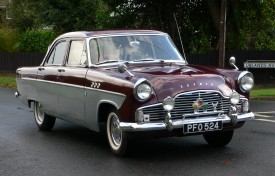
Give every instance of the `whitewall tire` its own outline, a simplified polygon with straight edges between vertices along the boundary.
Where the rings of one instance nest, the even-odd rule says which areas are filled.
[[[125,154],[127,146],[127,133],[122,131],[119,126],[119,122],[120,123],[118,114],[116,110],[112,110],[108,113],[107,122],[107,136],[109,145],[112,151],[115,155],[122,156]]]

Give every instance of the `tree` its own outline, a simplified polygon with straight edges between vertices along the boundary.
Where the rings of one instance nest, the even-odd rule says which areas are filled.
[[[44,12],[40,14],[40,19],[45,25],[52,26],[56,29],[63,32],[78,30],[90,30],[100,28],[107,27],[109,22],[110,14],[108,7],[102,0],[47,0],[43,0],[43,6],[42,11]]]
[[[214,0],[195,0],[191,1],[181,0],[172,0],[168,1],[162,0],[105,0],[108,4],[114,13],[115,25],[119,26],[156,29],[168,32],[176,42],[179,45],[178,37],[174,20],[172,15],[175,13],[178,19],[180,30],[183,36],[184,41],[184,45],[187,51],[193,53],[203,53],[218,49],[220,16],[220,1]],[[275,4],[274,0],[227,0],[227,37],[226,47],[230,49],[275,49],[274,42],[274,15],[275,17],[274,10]]]
[[[101,0],[42,0],[38,1],[34,0],[13,0],[10,5],[12,12],[12,22],[13,26],[23,31],[27,29],[47,28],[52,27],[60,32],[64,32],[76,30],[89,30],[106,27],[109,23],[110,12],[108,10],[108,6]]]
[[[169,33],[177,45],[180,46],[179,36],[177,32],[177,27],[175,23],[174,14],[176,15],[183,41],[184,48],[190,53],[204,53],[218,49],[220,16],[220,1],[214,0],[122,0],[22,0],[13,0],[12,6],[14,19],[13,24],[22,30],[46,27],[51,27],[60,32],[64,32],[78,30],[89,30],[105,28],[140,28],[161,30]],[[241,49],[245,50],[250,49],[264,50],[269,49],[275,49],[274,15],[275,0],[227,0],[227,25],[226,48],[231,49]]]
[[[11,22],[12,26],[20,30],[21,31],[23,31],[27,29],[30,29],[38,27],[39,21],[37,14],[39,7],[38,9],[36,8],[40,6],[39,1],[33,0],[13,0],[8,4],[8,8],[10,8],[11,14]]]

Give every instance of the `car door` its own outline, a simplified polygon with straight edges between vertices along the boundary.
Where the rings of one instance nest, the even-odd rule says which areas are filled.
[[[56,83],[58,74],[59,73],[58,71],[62,65],[63,65],[67,50],[67,44],[66,40],[60,40],[55,43],[50,50],[49,55],[48,53],[43,64],[39,68],[38,66],[37,77],[37,81],[36,85],[38,94],[38,101],[41,103],[48,114],[54,114],[52,115],[58,114],[58,104],[57,87],[58,87]]]
[[[59,106],[59,112],[63,117],[70,118],[76,120],[80,122],[85,122],[84,99],[85,94],[86,74],[88,69],[87,66],[87,59],[85,43],[84,39],[69,39],[69,47],[68,56],[64,67],[60,67],[58,70],[58,74],[57,81],[61,86],[58,93],[59,99],[58,98]]]

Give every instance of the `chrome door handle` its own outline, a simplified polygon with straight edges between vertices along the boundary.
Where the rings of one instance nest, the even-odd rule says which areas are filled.
[[[37,69],[40,71],[45,70],[45,68],[41,67]]]
[[[63,69],[58,69],[58,72],[65,72],[65,70]]]

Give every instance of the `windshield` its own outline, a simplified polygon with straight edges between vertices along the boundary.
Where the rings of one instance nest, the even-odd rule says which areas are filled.
[[[99,64],[115,62],[141,62],[159,60],[174,60],[183,61],[182,57],[169,37],[164,35],[134,35],[130,36],[118,36],[104,37],[95,39],[91,39],[89,44],[90,50],[91,62],[94,64]]]

